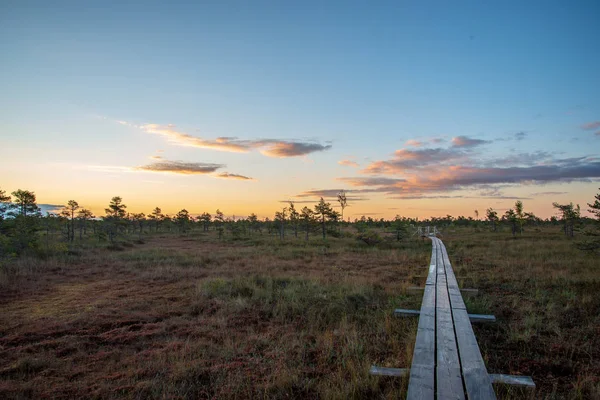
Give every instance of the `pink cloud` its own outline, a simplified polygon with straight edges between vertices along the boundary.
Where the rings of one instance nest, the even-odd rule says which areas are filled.
[[[416,140],[412,139],[405,141],[405,146],[414,147],[419,147],[423,146],[423,142]]]
[[[337,162],[339,163],[338,164],[343,166],[358,167],[359,167],[359,164],[357,162],[350,160],[341,160]]]
[[[466,136],[459,136],[452,138],[452,143],[454,147],[462,147],[464,148],[469,147],[473,147],[484,144],[489,143],[489,141],[478,139],[470,138]]]
[[[600,128],[600,121],[595,121],[593,122],[587,123],[581,126],[581,129],[586,130],[594,130],[598,128]]]
[[[121,125],[133,127],[141,130],[147,133],[162,136],[170,143],[182,146],[231,152],[245,153],[251,150],[256,149],[266,156],[279,158],[284,157],[293,157],[306,155],[312,153],[330,149],[332,145],[323,145],[318,143],[272,139],[243,140],[235,137],[218,137],[215,139],[204,139],[199,137],[193,136],[181,131],[173,124],[162,125],[158,124],[148,124],[138,125],[132,124],[126,121],[116,121]]]

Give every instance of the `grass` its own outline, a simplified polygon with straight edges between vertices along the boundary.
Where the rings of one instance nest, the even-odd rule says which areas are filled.
[[[220,242],[213,232],[186,236],[154,235],[115,250],[91,247],[60,258],[13,260],[0,268],[0,398],[358,398],[404,398],[407,379],[373,377],[368,375],[369,366],[410,367],[418,320],[392,317],[394,308],[419,308],[421,298],[406,289],[424,283],[431,250],[431,242],[416,240],[370,247],[348,238],[310,241],[288,238],[281,242],[263,235]],[[498,323],[473,326],[490,373],[532,375],[538,386],[533,397],[549,399],[599,399],[600,299],[596,294],[600,277],[598,260],[575,249],[571,241],[552,231],[531,232],[514,239],[503,233],[474,232],[465,229],[446,233],[444,240],[461,286],[479,288],[479,295],[464,298],[470,313],[496,314]],[[499,398],[530,398],[530,393],[498,386]]]

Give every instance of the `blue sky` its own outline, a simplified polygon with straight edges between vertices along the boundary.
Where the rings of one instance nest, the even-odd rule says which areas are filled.
[[[600,121],[599,26],[600,3],[593,1],[564,2],[540,1],[491,3],[487,2],[216,2],[193,5],[175,2],[104,2],[93,5],[83,2],[18,2],[0,4],[0,49],[4,55],[0,77],[0,133],[5,144],[0,152],[0,170],[19,172],[2,181],[3,189],[28,188],[46,203],[60,203],[76,197],[98,208],[117,193],[144,210],[159,201],[174,212],[183,207],[199,213],[220,203],[232,213],[258,212],[269,216],[283,199],[310,200],[343,188],[355,197],[355,213],[377,212],[389,217],[398,209],[419,216],[469,212],[474,208],[508,208],[515,198],[525,198],[536,212],[547,215],[552,212],[546,193],[553,193],[552,201],[588,203],[597,191],[599,176]],[[214,141],[221,136],[244,142],[245,154],[214,147]],[[217,172],[253,177],[252,181],[213,178]],[[181,173],[181,163],[200,163],[195,173]],[[201,138],[204,142],[174,141],[176,133]],[[206,174],[205,164],[224,166]],[[342,160],[356,162],[358,167],[339,165]],[[155,165],[140,172],[136,167]],[[163,127],[161,134],[149,125]],[[240,194],[248,201],[240,206]]]

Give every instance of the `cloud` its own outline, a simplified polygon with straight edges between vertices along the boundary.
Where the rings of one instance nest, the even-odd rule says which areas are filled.
[[[581,126],[581,129],[586,130],[594,130],[600,128],[600,121],[593,121],[595,122],[590,122],[585,124]]]
[[[357,162],[350,160],[342,160],[338,161],[338,164],[344,166],[359,167],[359,165]]]
[[[183,146],[193,147],[223,151],[234,152],[248,152],[250,148],[250,143],[246,141],[242,141],[229,137],[219,137],[213,140],[207,140],[200,138],[178,131],[175,125],[171,124],[166,125],[152,124],[145,124],[140,126],[130,125],[137,127],[143,131],[148,133],[155,134],[165,137],[171,143]]]
[[[43,203],[41,204],[37,204],[41,212],[43,216],[47,213],[58,213],[63,209],[64,205],[48,204]]]
[[[548,152],[542,151],[538,151],[531,153],[520,153],[509,155],[511,156],[496,158],[488,161],[484,161],[482,165],[491,166],[529,166],[548,162],[552,162],[553,158],[552,154]]]
[[[595,133],[596,136],[600,136],[600,131],[598,131],[596,132]]]
[[[516,139],[514,140],[520,141],[524,139],[527,135],[527,133],[523,131],[522,131],[515,133],[514,137]]]
[[[329,144],[325,145],[318,143],[272,139],[244,140],[234,137],[218,137],[215,139],[204,139],[199,137],[193,136],[181,131],[173,124],[163,125],[150,123],[150,124],[135,125],[126,121],[117,121],[119,124],[139,129],[147,133],[159,135],[167,139],[168,142],[176,145],[221,151],[243,153],[249,152],[254,149],[258,149],[263,154],[270,157],[293,157],[306,155],[315,152],[327,150],[333,147]]]
[[[576,157],[561,159],[544,159],[543,163],[534,165],[514,166],[490,166],[483,163],[475,166],[470,159],[469,165],[449,165],[441,166],[433,164],[417,166],[404,170],[400,177],[394,170],[390,175],[397,175],[392,177],[365,176],[337,178],[353,187],[350,192],[354,194],[381,193],[393,199],[424,198],[440,198],[440,196],[464,196],[459,192],[467,190],[481,190],[478,195],[468,195],[477,198],[515,199],[512,195],[505,196],[500,191],[500,187],[512,187],[518,185],[532,185],[556,182],[589,181],[600,179],[600,159],[593,157]],[[336,189],[321,189],[304,192],[298,197],[308,197],[333,196],[340,190]],[[485,162],[489,164],[500,164],[492,161]]]
[[[301,198],[312,197],[317,199],[322,197],[331,201],[337,201],[337,196],[339,192],[344,189],[327,189],[323,190],[309,190],[301,193],[293,197]],[[348,194],[352,193],[356,194],[357,193],[374,192],[371,190],[344,190],[348,201],[362,201],[369,200],[366,198],[353,196]]]
[[[466,136],[458,136],[452,138],[452,143],[453,147],[462,148],[469,148],[474,147],[485,144],[490,143],[490,142],[485,140],[477,139],[470,138]]]
[[[327,150],[331,148],[331,145],[323,145],[316,143],[290,142],[286,141],[273,141],[269,140],[267,141],[260,141],[256,142],[257,146],[265,146],[267,147],[261,150],[262,155],[263,154],[270,157],[292,157],[301,156],[316,152]]]
[[[243,180],[248,180],[253,181],[256,179],[242,175],[237,174],[225,173],[221,173],[214,176],[218,178],[232,179]]]
[[[547,191],[545,192],[541,192],[531,193],[531,196],[550,196],[566,194],[569,192],[553,191]]]
[[[327,197],[337,197],[337,194],[343,189],[328,189],[324,190],[309,190],[302,193],[294,197],[314,197],[318,198],[322,197],[326,198]],[[347,193],[352,192],[349,190],[344,191]]]
[[[405,146],[415,147],[419,147],[423,146],[423,142],[416,140],[412,139],[405,141]]]
[[[295,204],[315,204],[319,201],[316,199],[314,200],[280,200],[277,202],[282,203],[290,204],[290,201],[294,203]]]
[[[354,177],[352,178],[338,178],[338,180],[343,181],[353,186],[383,186],[396,185],[407,181],[404,179],[390,178],[382,177]]]
[[[195,162],[187,162],[163,160],[162,161],[154,162],[150,164],[133,168],[134,170],[156,172],[161,172],[187,175],[202,174],[208,174],[212,173],[226,166],[222,164],[203,163]]]
[[[446,149],[442,148],[435,148],[431,149],[417,149],[413,150],[405,149],[399,149],[394,154],[395,159],[389,160],[372,162],[361,172],[367,174],[392,174],[403,173],[408,170],[421,167],[432,164],[440,165],[452,161],[457,161],[465,158],[466,153],[453,148]]]

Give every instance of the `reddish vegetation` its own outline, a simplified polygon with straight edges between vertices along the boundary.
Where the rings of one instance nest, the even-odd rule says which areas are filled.
[[[38,272],[11,284],[0,293],[0,398],[103,398],[122,397],[213,398],[286,397],[309,398],[364,398],[404,396],[405,380],[369,377],[367,368],[372,364],[396,367],[409,366],[417,321],[390,317],[395,307],[417,308],[421,298],[406,294],[406,288],[422,283],[430,252],[430,243],[415,241],[398,248],[373,249],[342,241],[327,249],[290,240],[285,246],[268,241],[217,243],[214,238],[204,236],[192,238],[158,237],[119,253],[93,249],[60,263],[39,261]],[[466,300],[470,311],[497,315],[497,325],[477,325],[475,331],[490,372],[532,375],[538,386],[535,398],[592,398],[598,394],[600,331],[597,271],[589,268],[595,262],[569,252],[569,244],[555,243],[543,250],[539,242],[526,237],[506,241],[500,236],[479,237],[456,234],[445,240],[459,280],[466,287],[478,287],[483,294]],[[522,397],[528,394],[499,388],[500,397]],[[490,256],[489,248],[501,245],[493,240],[502,240],[502,257]]]

